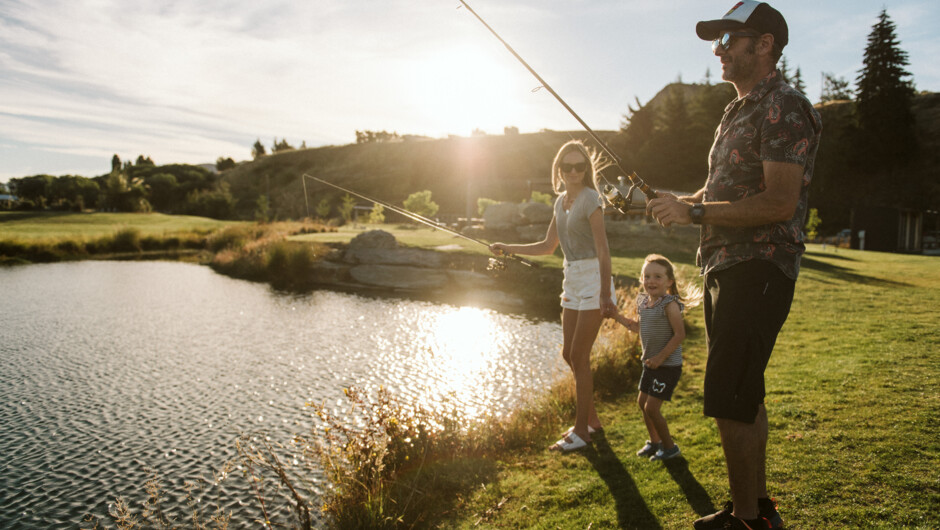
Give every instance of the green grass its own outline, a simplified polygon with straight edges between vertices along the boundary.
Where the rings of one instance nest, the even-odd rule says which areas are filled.
[[[111,235],[122,228],[137,228],[143,236],[148,236],[190,232],[198,232],[205,233],[235,223],[231,221],[220,221],[203,217],[168,215],[156,213],[65,213],[43,212],[0,212],[0,239],[17,239],[23,241],[48,240],[57,240],[73,238],[82,238],[89,239]]]
[[[836,253],[811,246],[804,262],[790,319],[781,333],[767,373],[770,438],[768,453],[769,486],[790,528],[848,527],[855,528],[940,528],[940,401],[938,358],[940,310],[940,263],[936,258],[843,250]],[[690,312],[685,371],[673,402],[663,407],[675,438],[686,458],[655,465],[633,455],[647,437],[632,390],[625,397],[598,403],[599,414],[606,423],[606,434],[583,454],[558,456],[539,450],[507,454],[502,458],[497,480],[479,489],[451,525],[459,527],[511,528],[688,528],[692,520],[715,509],[729,498],[724,463],[715,423],[702,415],[702,385],[705,354],[700,308]]]

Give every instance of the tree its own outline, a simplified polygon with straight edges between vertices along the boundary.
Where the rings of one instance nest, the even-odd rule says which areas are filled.
[[[139,155],[134,165],[141,166],[147,165],[150,166],[156,166],[152,159],[148,156],[149,157],[144,157],[143,155]]]
[[[272,148],[272,153],[277,153],[287,151],[294,150],[293,146],[291,146],[284,138],[279,142],[275,136],[274,142]]]
[[[788,61],[785,55],[781,57],[778,68],[781,74],[783,81],[788,84],[791,84],[791,79],[789,70]]]
[[[853,97],[853,92],[849,86],[849,82],[843,78],[837,78],[831,73],[822,72],[823,84],[820,99],[820,103],[843,100],[851,100]]]
[[[255,220],[262,223],[266,223],[269,219],[270,209],[270,204],[267,195],[263,194],[258,197],[256,203],[255,216]]]
[[[806,235],[811,240],[815,240],[818,235],[817,230],[818,227],[821,223],[821,219],[818,214],[818,210],[815,208],[809,208],[808,217],[805,223]]]
[[[801,94],[806,95],[806,87],[802,77],[801,71],[798,66],[791,81],[792,87],[801,93]]]
[[[346,223],[351,223],[356,200],[353,196],[347,194],[343,196],[341,205],[339,207],[339,212],[341,216]]]
[[[121,170],[121,161],[118,155],[114,154],[112,158],[111,165],[111,172],[113,173]]]
[[[857,79],[857,109],[858,121],[865,143],[863,148],[869,167],[882,173],[907,161],[913,153],[915,147],[914,118],[911,109],[914,93],[913,82],[904,79],[912,75],[903,68],[909,64],[906,52],[901,50],[895,32],[895,26],[884,8],[869,35],[862,66]]]
[[[253,159],[257,159],[261,157],[266,155],[266,150],[264,146],[260,141],[260,139],[257,139],[252,149],[252,155]]]
[[[424,190],[410,194],[403,203],[404,208],[409,211],[416,214],[427,217],[433,217],[439,211],[439,205],[431,200],[432,194],[430,190]]]
[[[315,209],[316,214],[319,219],[326,219],[329,215],[331,208],[330,202],[328,198],[324,197],[319,202]]]
[[[236,167],[236,163],[231,157],[225,158],[219,157],[216,162],[216,169],[220,172]]]
[[[370,213],[369,218],[369,222],[372,224],[382,224],[385,222],[384,207],[383,205],[376,203]]]

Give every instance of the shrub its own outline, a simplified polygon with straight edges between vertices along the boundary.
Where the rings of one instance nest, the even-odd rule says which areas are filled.
[[[110,246],[113,251],[120,252],[140,252],[142,248],[140,230],[136,228],[128,227],[120,230],[112,236]]]

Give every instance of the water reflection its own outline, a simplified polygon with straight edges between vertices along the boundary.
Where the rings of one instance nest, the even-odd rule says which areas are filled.
[[[85,262],[0,269],[0,321],[4,325],[0,347],[0,509],[0,527],[76,526],[86,511],[104,515],[109,502],[122,495],[139,504],[145,497],[143,486],[152,468],[164,479],[167,490],[183,492],[183,481],[202,478],[209,482],[225,460],[234,456],[233,440],[239,433],[262,430],[278,441],[312,426],[306,402],[325,403],[340,417],[348,406],[341,389],[354,385],[367,389],[384,386],[408,402],[446,411],[456,405],[468,416],[506,413],[525,391],[546,385],[558,368],[561,332],[557,322],[539,322],[486,310],[411,301],[375,299],[325,291],[294,297],[275,293],[265,286],[218,276],[207,268],[189,264],[148,262]],[[203,493],[205,502],[218,502],[246,518],[258,515],[239,503],[252,497],[229,482]],[[170,506],[185,507],[185,498],[170,496]]]

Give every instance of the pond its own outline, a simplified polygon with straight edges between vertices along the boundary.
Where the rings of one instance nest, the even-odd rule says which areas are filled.
[[[324,403],[341,417],[348,406],[341,389],[352,386],[372,391],[381,385],[408,402],[435,408],[447,398],[469,416],[507,413],[525,394],[548,386],[560,372],[561,325],[477,308],[321,291],[302,295],[279,293],[265,285],[230,279],[200,265],[172,262],[88,261],[0,268],[0,528],[77,527],[86,513],[104,517],[116,497],[123,496],[136,508],[146,499],[144,484],[154,473],[162,480],[170,509],[182,514],[184,481],[200,481],[200,502],[219,504],[240,522],[259,517],[250,493],[228,482],[213,486],[213,473],[235,454],[234,441],[239,434],[263,431],[282,441],[311,428],[311,410],[305,403]]]

